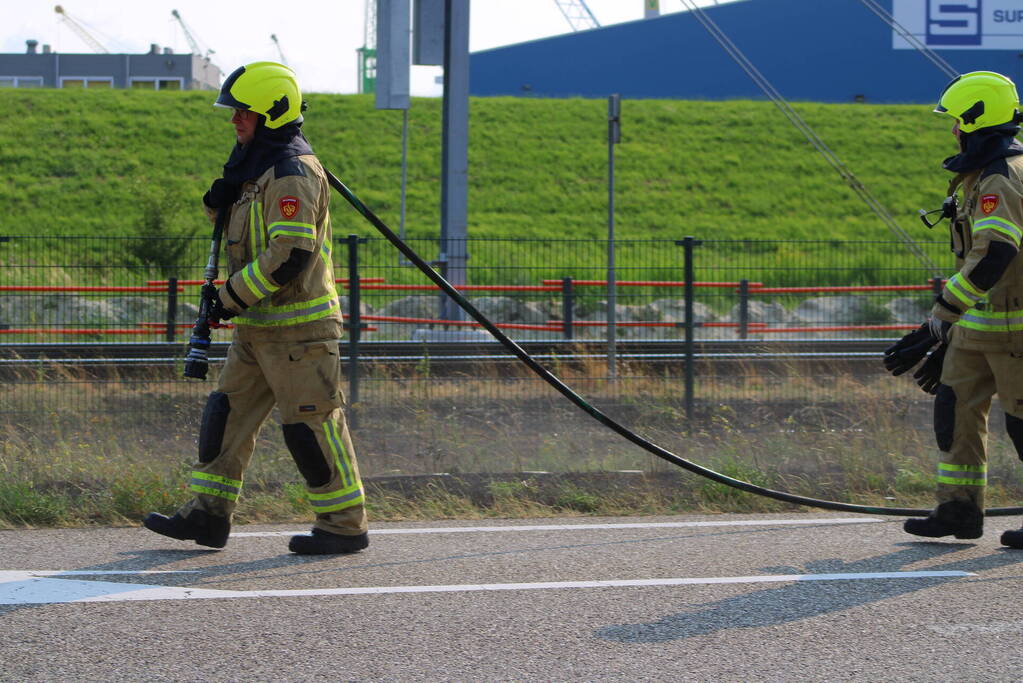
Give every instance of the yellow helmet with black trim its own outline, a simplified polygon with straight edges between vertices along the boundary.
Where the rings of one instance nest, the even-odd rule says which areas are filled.
[[[275,129],[295,121],[301,120],[302,96],[293,70],[282,64],[271,62],[256,62],[238,68],[226,79],[215,102],[215,106],[253,111],[265,117],[264,125],[270,129]]]
[[[960,132],[970,133],[980,129],[1018,121],[1020,102],[1016,87],[1012,80],[1002,74],[986,71],[977,71],[958,76],[946,86],[934,111],[947,114],[959,121]]]

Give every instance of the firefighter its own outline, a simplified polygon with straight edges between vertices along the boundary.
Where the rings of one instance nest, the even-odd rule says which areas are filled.
[[[1004,411],[1007,431],[1019,455],[1023,459],[1023,259],[1017,257],[1023,235],[1023,146],[1014,139],[1022,122],[1016,85],[1002,74],[980,71],[958,76],[944,90],[935,111],[952,117],[960,152],[944,161],[943,168],[955,174],[949,185],[952,248],[955,253],[957,270],[936,299],[925,328],[906,337],[927,337],[922,346],[937,344],[944,358],[935,394],[934,427],[940,452],[937,476],[937,506],[927,517],[906,520],[905,532],[926,537],[980,538],[983,531],[987,461],[987,421],[992,395],[997,394]],[[1023,529],[1004,532],[1001,543],[1023,549]],[[962,205],[955,199],[961,188]]]
[[[211,220],[221,211],[230,212],[224,233],[230,276],[218,291],[210,321],[232,320],[236,329],[217,386],[206,401],[199,433],[199,454],[188,485],[195,496],[170,517],[151,512],[143,521],[145,527],[159,534],[216,548],[225,547],[244,476],[259,430],[275,406],[279,409],[285,442],[303,479],[316,518],[311,534],[292,536],[288,549],[299,554],[330,554],[354,552],[368,547],[364,494],[352,442],[343,412],[338,341],[342,333],[342,319],[331,259],[330,191],[325,172],[300,129],[305,107],[293,70],[279,63],[257,62],[238,68],[226,80],[214,105],[231,109],[237,143],[224,166],[223,176],[214,181],[202,201]]]

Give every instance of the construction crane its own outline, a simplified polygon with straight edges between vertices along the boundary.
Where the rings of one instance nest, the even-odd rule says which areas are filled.
[[[376,0],[365,0],[364,44],[361,48],[357,48],[358,74],[357,93],[375,93],[376,67]]]
[[[593,13],[586,4],[585,0],[555,0],[556,4],[572,28],[573,32],[595,28],[599,28],[600,24]]]
[[[275,33],[270,36],[276,47],[280,58],[280,63],[288,67],[288,63]]]
[[[214,50],[207,48],[204,54],[202,49],[189,28],[177,10],[173,9],[171,13],[173,17],[177,20],[181,27],[185,37],[190,47],[192,54],[204,57],[205,59],[209,59],[211,55],[215,53]]]
[[[55,5],[55,11],[68,26],[85,42],[97,53],[109,53],[109,50],[100,43],[77,21],[66,13],[61,5]]]

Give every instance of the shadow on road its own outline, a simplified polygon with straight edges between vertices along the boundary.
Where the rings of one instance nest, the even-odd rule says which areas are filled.
[[[871,580],[869,590],[850,590],[847,581],[801,581],[707,604],[648,623],[612,625],[599,629],[594,634],[604,640],[635,644],[665,642],[740,628],[773,626],[857,607],[962,579],[958,577],[910,578]],[[763,567],[764,573],[775,574],[863,573],[902,571],[909,565],[972,547],[972,545],[912,542],[900,544],[905,548],[888,554],[852,562],[830,559],[808,563],[804,568],[788,567]],[[980,572],[1023,563],[1023,553],[1001,550],[987,556],[948,562],[937,566],[928,566],[927,570]]]

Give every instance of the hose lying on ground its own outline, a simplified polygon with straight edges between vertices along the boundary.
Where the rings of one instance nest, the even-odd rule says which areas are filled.
[[[672,464],[709,479],[743,491],[785,502],[824,509],[865,514],[879,514],[901,516],[926,516],[931,510],[860,505],[811,498],[765,488],[740,480],[732,478],[689,461],[645,439],[617,422],[589,403],[537,362],[517,344],[503,333],[399,237],[335,176],[328,171],[327,177],[330,184],[394,246],[464,310],[530,369],[572,402],[599,422],[646,451]],[[1023,514],[1023,507],[990,508],[984,513],[988,516],[1006,516]]]

